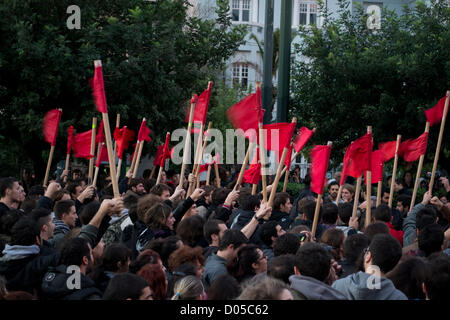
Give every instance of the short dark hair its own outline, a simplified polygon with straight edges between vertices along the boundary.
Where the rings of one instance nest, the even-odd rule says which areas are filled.
[[[339,187],[339,183],[337,181],[333,181],[329,183],[327,187],[328,190],[332,189],[331,188],[331,186],[336,185]]]
[[[444,233],[441,226],[437,223],[433,223],[426,226],[419,232],[418,239],[418,247],[424,254],[427,257],[433,253],[441,251],[444,240]]]
[[[392,213],[392,211],[390,207],[386,204],[381,204],[374,210],[373,214],[376,221],[389,222],[391,221]]]
[[[213,234],[218,235],[220,232],[219,224],[225,224],[225,222],[221,220],[215,219],[208,219],[203,226],[203,235],[207,242],[210,244],[212,243],[212,239],[211,237]]]
[[[119,273],[112,278],[109,282],[108,286],[105,291],[103,298],[105,300],[125,300],[129,298],[133,300],[138,300],[141,296],[143,291],[146,287],[150,287],[148,282],[143,278],[135,274],[129,273]]]
[[[104,249],[102,256],[102,265],[105,271],[110,271],[115,272],[119,269],[117,265],[119,261],[122,265],[126,264],[129,259],[133,256],[131,250],[124,245],[120,243],[113,243]]]
[[[74,265],[81,266],[83,262],[83,257],[87,257],[90,261],[90,250],[88,241],[83,238],[78,237],[67,240],[63,246],[61,252],[61,263],[67,266]]]
[[[397,204],[398,202],[402,203],[403,206],[410,208],[411,204],[411,200],[412,200],[411,196],[404,194],[397,196]]]
[[[282,236],[276,238],[273,244],[273,249],[275,258],[277,256],[288,254],[292,254],[295,255],[300,246],[300,237],[295,234],[291,233],[287,233],[283,235],[280,235]]]
[[[323,214],[322,219],[323,223],[330,224],[335,224],[337,220],[338,216],[338,207],[335,203],[331,202],[329,203],[327,203],[323,204]]]
[[[43,225],[45,225],[52,219],[51,215],[51,211],[47,209],[43,208],[38,208],[40,209],[36,209],[31,212],[31,218],[37,223],[39,230],[41,230]]]
[[[15,245],[30,246],[36,244],[36,237],[40,238],[40,229],[36,221],[28,217],[21,217],[13,226],[11,232],[11,245]]]
[[[223,204],[226,199],[228,195],[231,191],[231,189],[225,188],[219,188],[215,190],[214,190],[212,194],[212,204],[216,206]]]
[[[422,300],[425,299],[425,295],[422,289],[422,285],[424,281],[425,277],[425,273],[426,265],[425,261],[419,257],[412,257],[400,263],[391,271],[386,275],[393,283],[396,288],[401,291],[406,295],[408,299],[413,300],[418,299]]]
[[[368,225],[364,230],[364,234],[369,238],[369,242],[371,242],[374,236],[378,234],[390,234],[389,228],[386,223],[382,222],[378,221],[380,222],[373,222]]]
[[[235,300],[239,295],[241,291],[240,285],[236,279],[228,274],[225,274],[218,277],[213,281],[208,289],[207,294],[207,300]]]
[[[129,185],[129,189],[133,188],[131,187],[136,187],[140,184],[144,184],[145,182],[145,180],[141,178],[132,178],[130,181]]]
[[[155,195],[160,196],[162,195],[164,191],[169,191],[167,192],[172,193],[172,189],[168,186],[165,184],[159,183],[151,188],[150,193]]]
[[[54,210],[55,216],[57,219],[61,220],[63,213],[67,214],[70,212],[70,208],[75,205],[74,201],[70,200],[61,200],[57,202],[56,202],[54,206]]]
[[[17,179],[13,177],[5,177],[0,179],[0,197],[5,197],[6,195],[6,190],[8,189],[12,189],[15,182],[19,182],[18,179]]]
[[[365,234],[361,234],[353,234],[347,237],[344,242],[343,254],[344,258],[350,262],[355,263],[357,262],[365,248],[367,248],[369,244],[369,238]]]
[[[255,211],[255,207],[259,207],[261,202],[259,195],[254,195],[248,194],[244,196],[242,196],[242,198],[240,193],[239,204],[241,209],[247,211]]]
[[[276,221],[268,221],[261,225],[259,229],[259,235],[261,240],[265,245],[269,247],[273,245],[273,242],[272,237],[277,237],[277,232],[276,227],[279,223]]]
[[[435,223],[437,215],[436,210],[432,207],[427,206],[427,207],[421,209],[417,212],[416,219],[416,227],[419,231],[423,229],[427,225]]]
[[[425,282],[426,291],[428,299],[432,300],[436,300],[446,302],[450,301],[450,293],[449,289],[450,285],[450,257],[445,254],[438,254],[436,255],[432,255],[429,259],[426,267],[425,278],[424,284]]]
[[[45,188],[41,185],[35,185],[31,187],[28,192],[28,196],[43,196],[45,193]]]
[[[66,190],[70,192],[70,196],[71,195],[76,193],[76,189],[77,187],[81,187],[81,184],[78,182],[72,182],[70,183],[66,186]]]
[[[275,257],[268,262],[267,271],[267,275],[277,279],[281,280],[287,284],[289,284],[289,277],[294,274],[295,255],[291,254],[284,254]]]
[[[176,233],[182,240],[184,244],[193,247],[197,246],[199,241],[203,238],[203,228],[205,221],[202,217],[198,215],[194,215],[181,220],[176,229]]]
[[[227,249],[229,245],[233,245],[235,249],[248,242],[248,240],[244,234],[239,230],[226,230],[224,233],[223,237],[220,239],[219,244],[218,251],[222,251]]]
[[[372,265],[377,265],[384,274],[390,271],[396,266],[400,259],[402,255],[402,248],[400,244],[397,239],[388,234],[376,234],[373,238],[369,246],[369,250],[371,254],[372,258]]]
[[[82,225],[87,225],[92,219],[98,211],[101,205],[99,201],[93,201],[95,202],[91,202],[85,206],[84,206],[79,217],[80,221]]]
[[[274,197],[274,201],[273,208],[275,210],[280,210],[281,205],[285,205],[285,204],[290,197],[288,193],[286,192],[277,192]]]
[[[312,202],[309,202],[305,205],[303,214],[304,213],[307,219],[307,220],[312,221],[314,220],[316,204],[316,201]],[[318,217],[318,222],[320,223],[322,219],[323,211],[323,209],[321,205],[320,207]]]
[[[150,177],[151,173],[152,170],[148,169],[146,169],[144,170],[142,175],[144,179],[148,179]]]
[[[294,263],[301,275],[311,277],[316,279],[322,282],[326,279],[329,274],[330,269],[331,265],[331,256],[325,248],[321,244],[310,242],[308,242],[299,248],[295,257]]]
[[[340,203],[338,206],[338,215],[340,219],[344,224],[348,225],[350,219],[352,215],[353,207],[353,205],[352,204],[348,202],[343,202],[345,203]]]

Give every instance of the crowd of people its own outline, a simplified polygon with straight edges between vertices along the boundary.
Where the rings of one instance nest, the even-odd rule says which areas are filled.
[[[381,203],[376,207],[376,197],[367,198],[365,185],[357,195],[352,180],[342,186],[342,197],[338,201],[339,178],[328,180],[327,191],[320,206],[316,233],[311,233],[318,196],[309,189],[309,178],[300,179],[299,172],[292,172],[291,178],[294,183],[305,183],[305,188],[295,195],[277,191],[271,208],[263,201],[262,191],[252,194],[251,185],[244,184],[235,190],[236,177],[230,177],[219,186],[200,185],[187,197],[188,185],[197,181],[190,173],[184,185],[179,185],[179,175],[171,170],[164,172],[158,185],[146,170],[142,178],[133,178],[130,170],[119,184],[120,197],[114,198],[110,180],[106,175],[97,186],[90,185],[80,169],[49,181],[48,186],[30,185],[14,177],[0,177],[0,300],[302,300],[450,300],[450,186],[446,176],[438,179],[446,194],[438,196],[427,190],[417,203],[411,203],[412,174],[396,179],[393,205],[389,206],[389,183],[382,187]],[[371,222],[365,222],[367,206],[371,206]],[[357,202],[357,214],[353,214],[354,202]]]

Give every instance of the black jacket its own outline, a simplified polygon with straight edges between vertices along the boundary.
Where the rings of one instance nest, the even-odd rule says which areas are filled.
[[[67,268],[64,264],[59,266],[54,268],[50,268],[43,278],[42,285],[43,298],[50,300],[101,300],[102,296],[102,292],[97,288],[95,287],[95,283],[88,277],[80,273],[80,289],[73,288],[71,290],[67,284],[75,284],[77,283],[68,278],[75,276],[75,274],[66,272]]]
[[[276,210],[274,210],[271,215],[269,219],[269,221],[275,221],[286,231],[288,231],[293,221],[293,220],[289,215],[289,214]]]

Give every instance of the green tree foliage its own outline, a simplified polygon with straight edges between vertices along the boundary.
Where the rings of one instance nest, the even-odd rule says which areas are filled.
[[[382,11],[381,29],[371,31],[367,27],[367,16],[361,6],[356,5],[351,13],[349,9],[349,0],[339,0],[340,12],[332,17],[329,12],[325,12],[325,22],[321,28],[299,29],[304,41],[296,47],[297,54],[304,56],[302,61],[298,61],[292,71],[292,85],[291,116],[297,116],[300,124],[318,128],[312,139],[314,143],[323,144],[329,140],[333,141],[332,158],[337,166],[342,160],[345,148],[350,142],[366,132],[366,126],[372,125],[376,149],[378,142],[395,140],[397,134],[401,134],[403,140],[417,137],[424,131],[426,119],[423,110],[434,106],[450,87],[450,9],[445,1],[433,1],[428,5],[422,2],[417,2],[410,7],[405,7],[402,12]],[[432,163],[439,130],[439,125],[431,128],[425,163]],[[447,168],[450,156],[449,139],[449,130],[448,125],[444,135],[439,164]]]
[[[217,0],[216,21],[210,21],[186,16],[186,10],[189,5],[187,0],[108,0],[103,1],[81,0],[76,2],[81,11],[81,29],[68,29],[66,23],[71,14],[66,12],[73,1],[64,0],[26,1],[4,0],[0,7],[0,147],[1,175],[17,175],[20,169],[30,162],[38,176],[43,176],[49,146],[42,138],[42,120],[45,112],[53,108],[62,108],[63,112],[55,154],[54,163],[64,157],[68,126],[73,125],[78,132],[89,130],[92,116],[102,117],[94,108],[88,81],[93,75],[93,60],[102,59],[110,123],[114,126],[116,113],[121,113],[121,124],[138,131],[142,117],[146,117],[152,133],[153,142],[147,145],[145,151],[155,150],[156,145],[163,142],[165,132],[184,126],[185,106],[193,92],[201,93],[206,87],[209,80],[216,81],[210,76],[223,68],[225,62],[243,42],[246,31],[243,26],[232,26],[228,14],[228,1]]]

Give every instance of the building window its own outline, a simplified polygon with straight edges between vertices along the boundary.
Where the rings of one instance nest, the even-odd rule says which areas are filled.
[[[247,88],[248,86],[248,65],[246,64],[240,63],[236,63],[232,65],[232,82],[233,86],[236,85],[240,84],[243,88]]]
[[[299,4],[299,25],[316,25],[317,23],[317,16],[318,6],[316,1],[300,1]]]
[[[249,22],[250,20],[250,16],[251,0],[231,0],[231,6],[232,20],[238,22]]]

